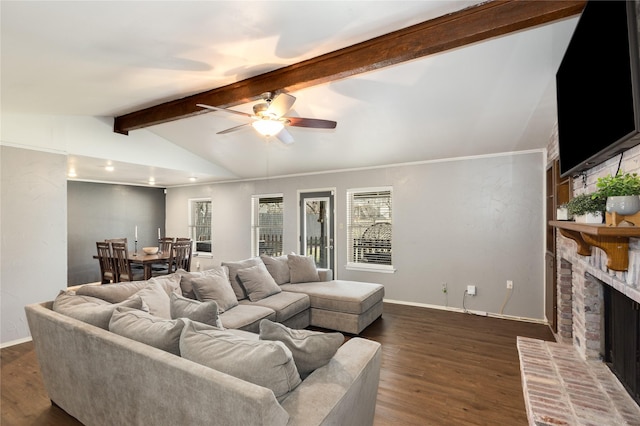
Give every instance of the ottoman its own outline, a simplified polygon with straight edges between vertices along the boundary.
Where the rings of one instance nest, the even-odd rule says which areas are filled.
[[[283,291],[308,294],[310,301],[310,325],[318,327],[340,331],[352,334],[358,334],[375,320],[383,314],[383,308],[384,286],[380,284],[338,280],[333,281],[311,282],[280,285]]]

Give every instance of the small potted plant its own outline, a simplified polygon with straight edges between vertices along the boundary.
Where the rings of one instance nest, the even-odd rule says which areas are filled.
[[[603,213],[606,207],[606,200],[597,193],[593,193],[591,194],[580,194],[571,199],[567,204],[568,213],[574,217],[576,222],[583,223],[603,223]]]
[[[562,220],[564,221],[571,220],[571,216],[568,211],[567,204],[568,203],[564,203],[558,206],[557,205],[556,216],[556,220]]]
[[[601,198],[606,199],[606,211],[610,213],[614,212],[623,215],[632,215],[640,211],[640,176],[636,173],[625,173],[620,171],[614,176],[609,175],[604,177],[598,178],[596,185],[598,189],[597,195]]]

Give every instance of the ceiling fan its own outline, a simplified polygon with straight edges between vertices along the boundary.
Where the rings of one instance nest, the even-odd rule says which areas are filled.
[[[262,136],[274,136],[282,142],[286,144],[290,144],[294,142],[293,136],[286,130],[285,126],[304,127],[310,128],[331,129],[336,128],[337,122],[329,120],[306,118],[284,116],[292,107],[296,99],[294,96],[283,93],[278,94],[272,98],[272,92],[267,92],[262,94],[264,101],[253,106],[254,114],[250,114],[225,108],[220,108],[203,104],[196,104],[200,107],[216,111],[222,111],[246,117],[252,119],[252,122],[233,127],[217,132],[217,134],[224,134],[239,130],[250,125],[259,132]]]

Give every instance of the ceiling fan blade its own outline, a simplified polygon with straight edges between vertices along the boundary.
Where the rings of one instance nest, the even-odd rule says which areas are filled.
[[[224,134],[236,131],[248,126],[250,126],[251,123],[246,123],[234,127],[228,128],[228,129],[217,132],[216,134]]]
[[[272,113],[277,118],[281,117],[289,111],[293,105],[296,99],[294,96],[284,93],[280,93],[274,97],[269,106],[266,112],[271,115]]]
[[[243,116],[251,118],[254,118],[254,116],[250,114],[242,112],[229,109],[221,108],[216,107],[203,104],[195,104],[198,106],[202,108],[204,108],[216,111],[221,111],[234,114]]]
[[[288,121],[288,125],[292,126],[301,127],[332,129],[336,128],[337,122],[329,120],[317,119],[308,118],[292,117],[282,117]]]
[[[280,132],[275,135],[275,137],[285,144],[290,144],[294,143],[294,141],[293,136],[285,129],[287,128],[283,128]]]

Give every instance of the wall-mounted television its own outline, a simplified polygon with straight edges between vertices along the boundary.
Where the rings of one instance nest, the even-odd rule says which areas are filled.
[[[585,6],[556,75],[560,169],[561,176],[576,175],[599,164],[640,143],[640,53],[638,27],[639,1],[590,1]]]

